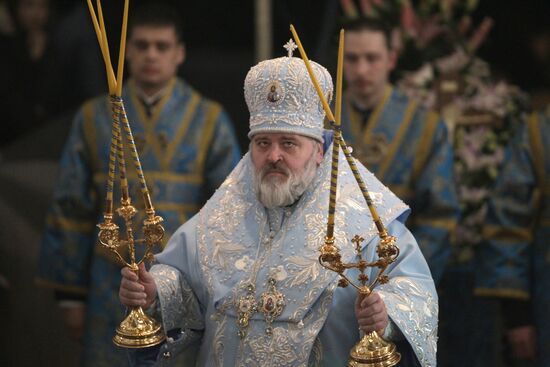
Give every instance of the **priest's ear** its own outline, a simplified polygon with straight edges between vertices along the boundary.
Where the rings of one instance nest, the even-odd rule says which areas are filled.
[[[317,141],[314,141],[314,158],[317,165],[318,166],[320,165],[324,158],[323,144]]]

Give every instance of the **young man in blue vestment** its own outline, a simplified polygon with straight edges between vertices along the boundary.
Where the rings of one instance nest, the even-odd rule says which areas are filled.
[[[446,126],[437,113],[426,110],[390,84],[389,77],[396,63],[397,53],[392,44],[390,29],[384,24],[375,20],[360,18],[345,24],[344,73],[346,88],[342,110],[342,133],[348,144],[353,147],[355,156],[399,197],[411,207],[411,215],[407,224],[413,233],[429,265],[436,284],[440,281],[451,250],[451,236],[459,216],[459,206],[455,192],[453,178],[453,152]]]
[[[472,286],[467,282],[472,273],[456,275],[448,266],[452,251],[452,238],[460,213],[453,176],[454,163],[452,143],[445,124],[436,112],[424,109],[419,102],[410,98],[390,84],[389,77],[397,61],[397,54],[391,38],[391,31],[386,24],[374,19],[358,18],[345,24],[346,33],[344,55],[344,77],[347,85],[342,108],[342,130],[344,138],[352,146],[360,161],[397,195],[411,207],[411,215],[407,223],[426,259],[439,292],[441,306],[439,350],[438,362],[445,365],[449,359],[458,363],[465,350],[475,352],[468,354],[468,358],[479,359],[477,352],[486,354],[487,350],[477,337],[476,330],[472,331],[473,338],[454,340],[455,327],[462,331],[469,311],[456,306],[458,297],[463,298],[462,294],[456,292],[454,285],[459,284],[459,290],[472,295]],[[471,349],[466,345],[475,345]]]
[[[186,57],[178,15],[171,9],[155,3],[131,11],[126,57],[131,78],[123,90],[122,96],[135,139],[144,172],[156,211],[163,218],[165,231],[170,235],[184,222],[195,214],[236,165],[241,155],[229,117],[219,104],[205,98],[177,76],[177,70]],[[85,103],[76,116],[61,159],[60,173],[41,248],[39,282],[56,290],[67,326],[73,337],[83,342],[82,366],[122,366],[128,363],[124,351],[114,346],[111,340],[116,327],[123,318],[124,310],[116,298],[120,281],[120,266],[112,255],[98,244],[96,223],[101,220],[106,188],[112,120],[108,97],[104,96]],[[137,208],[144,208],[139,183],[132,161],[127,160],[131,196]],[[144,210],[140,210],[136,223],[142,223]]]
[[[250,113],[249,151],[201,211],[177,230],[149,272],[142,266],[138,275],[124,267],[119,294],[121,302],[127,306],[141,306],[162,322],[167,338],[160,346],[132,351],[129,356],[135,365],[171,365],[171,361],[180,351],[196,348],[199,366],[319,366],[342,367],[348,365],[350,349],[359,341],[361,332],[379,331],[385,338],[395,342],[402,356],[401,366],[435,366],[437,327],[437,295],[428,267],[414,238],[404,224],[409,208],[358,162],[359,171],[371,193],[382,222],[390,234],[396,236],[400,254],[388,270],[389,282],[377,287],[369,297],[359,299],[354,288],[337,288],[338,275],[319,264],[319,248],[325,241],[330,176],[332,135],[323,130],[324,111],[302,60],[289,56],[260,62],[248,72],[244,85],[245,97]],[[361,251],[367,261],[375,261],[378,233],[360,190],[349,167],[343,163],[339,171],[335,237],[344,263],[357,258],[356,251]],[[315,63],[311,63],[325,97],[332,95],[332,80],[326,69]],[[357,250],[350,240],[357,234],[366,239]],[[356,280],[358,272],[349,270],[348,275]],[[365,272],[372,280],[376,270]],[[346,161],[341,152],[340,162]]]

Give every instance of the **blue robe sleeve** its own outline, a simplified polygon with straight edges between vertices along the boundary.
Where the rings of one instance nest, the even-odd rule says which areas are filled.
[[[94,234],[98,207],[97,195],[92,182],[89,149],[85,136],[83,112],[77,114],[62,154],[59,176],[53,195],[53,202],[47,215],[40,253],[38,284],[52,287],[58,291],[81,296],[86,295],[89,282],[89,268],[95,242]]]
[[[389,282],[376,287],[374,291],[378,292],[386,304],[387,311],[394,328],[399,328],[390,335],[386,335],[400,346],[402,353],[402,361],[400,366],[434,366],[436,362],[438,319],[438,300],[437,293],[426,262],[412,234],[400,221],[396,220],[388,226],[388,232],[397,237],[397,243],[400,253],[395,263],[391,264],[388,270]]]
[[[530,152],[527,126],[524,125],[507,148],[505,162],[488,203],[488,212],[483,231],[484,241],[479,251],[480,266],[477,267],[475,294],[483,296],[493,296],[520,299],[528,299],[530,295],[531,251],[532,233],[538,201],[535,170]]]
[[[205,177],[208,195],[209,196],[217,189],[237,164],[241,157],[241,152],[238,141],[237,141],[232,123],[226,112],[222,110],[215,124],[214,130],[207,156]]]
[[[196,225],[196,216],[176,231],[168,243],[164,251],[156,256],[157,263],[150,270],[157,286],[156,310],[153,311],[154,317],[161,321],[167,340],[157,347],[137,349],[129,352],[130,365],[135,366],[163,365],[171,363],[180,353],[189,352],[194,353],[202,338],[205,312],[204,302],[199,302],[206,296],[204,287],[200,286],[200,277],[199,262],[194,244],[195,240],[194,229]]]
[[[451,237],[457,223],[460,214],[460,210],[453,179],[453,171],[454,159],[452,146],[448,140],[447,129],[443,121],[439,120],[436,127],[430,149],[424,167],[414,182],[415,194],[414,202],[411,206],[417,212],[413,212],[413,222],[409,227],[417,240],[428,263],[436,285],[441,278],[447,261],[451,253]]]

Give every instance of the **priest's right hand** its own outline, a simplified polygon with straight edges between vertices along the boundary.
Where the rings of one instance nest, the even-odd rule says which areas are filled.
[[[136,307],[140,306],[145,309],[149,308],[153,303],[156,297],[157,289],[154,279],[146,269],[143,263],[140,263],[138,274],[137,274],[129,268],[125,267],[121,270],[122,278],[119,293],[119,297],[122,304],[128,307]]]

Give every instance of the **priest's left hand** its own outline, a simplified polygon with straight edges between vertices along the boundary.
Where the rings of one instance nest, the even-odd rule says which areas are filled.
[[[358,296],[355,303],[355,313],[361,330],[367,333],[375,331],[382,335],[389,322],[389,321],[385,304],[379,294],[373,292],[367,297],[359,295]]]

